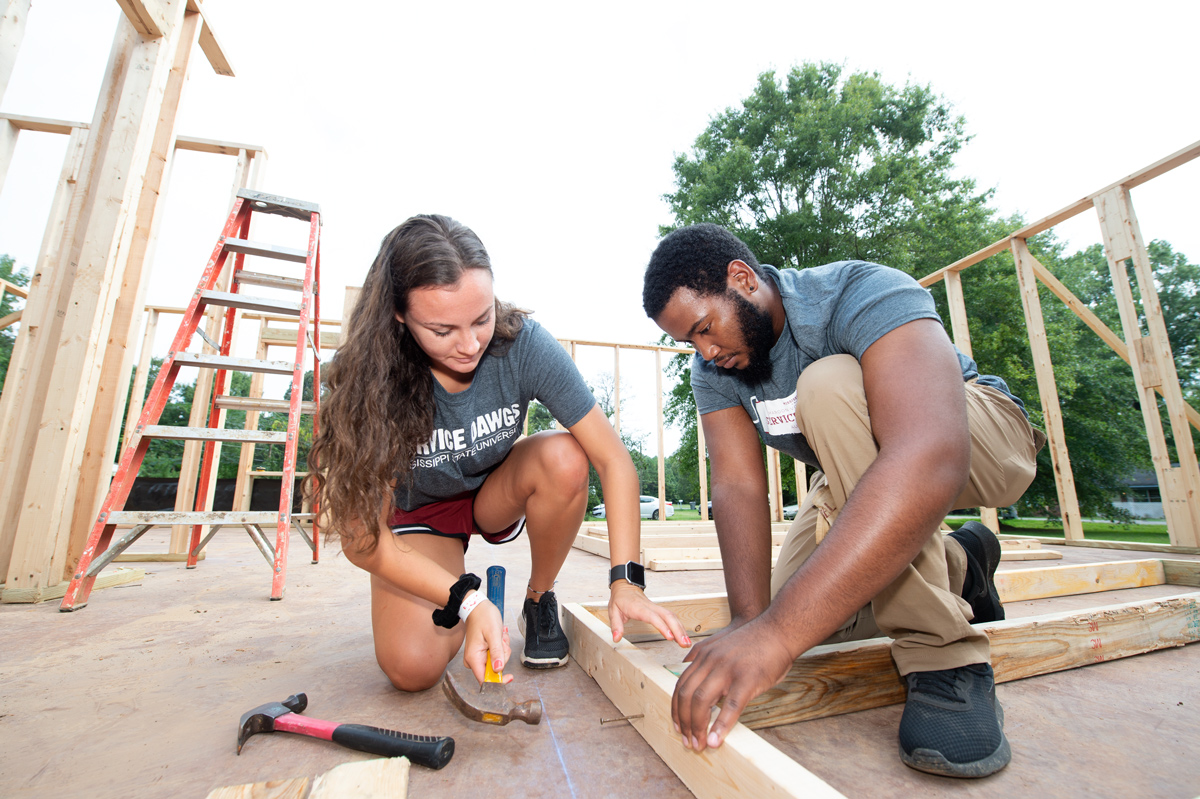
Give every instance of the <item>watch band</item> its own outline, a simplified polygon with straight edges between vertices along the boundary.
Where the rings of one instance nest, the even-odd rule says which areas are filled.
[[[615,582],[622,580],[644,590],[645,588],[645,582],[644,569],[643,565],[635,561],[630,561],[610,568],[610,577],[609,584],[610,586]]]

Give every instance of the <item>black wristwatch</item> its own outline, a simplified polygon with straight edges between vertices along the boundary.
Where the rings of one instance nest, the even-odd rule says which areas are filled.
[[[628,562],[611,568],[610,573],[610,587],[615,581],[623,580],[641,589],[645,590],[645,571],[643,565],[634,561],[628,561]]]

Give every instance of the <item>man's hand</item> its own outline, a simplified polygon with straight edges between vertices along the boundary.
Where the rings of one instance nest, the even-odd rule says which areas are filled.
[[[681,647],[689,647],[692,643],[675,614],[657,605],[647,598],[641,589],[625,581],[616,581],[610,588],[609,617],[614,642],[620,641],[623,636],[625,623],[633,618],[651,624],[665,639],[674,641]]]
[[[695,658],[716,642],[748,623],[752,619],[741,619],[733,617],[728,625],[712,634],[694,646],[683,659],[683,662],[693,662]]]
[[[785,676],[793,661],[791,653],[771,628],[760,618],[726,634],[718,640],[711,640],[693,650],[685,660],[693,661],[678,681],[672,699],[672,718],[685,746],[699,752],[708,747],[719,747],[750,701],[776,684]],[[725,699],[715,722],[708,728],[712,709],[721,699]]]
[[[463,662],[472,672],[481,685],[484,682],[488,657],[491,657],[493,670],[498,673],[502,671],[511,654],[508,630],[503,624],[498,608],[489,601],[484,600],[471,612],[466,621]],[[505,675],[504,683],[512,682],[512,675]]]

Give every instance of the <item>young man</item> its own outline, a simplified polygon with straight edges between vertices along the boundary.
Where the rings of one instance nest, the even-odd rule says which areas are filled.
[[[978,375],[973,360],[958,352],[946,335],[928,292],[898,270],[859,261],[845,261],[799,271],[760,266],[746,245],[721,226],[703,224],[676,230],[660,242],[646,271],[643,297],[646,313],[675,340],[696,347],[691,379],[712,466],[712,496],[732,619],[727,629],[693,648],[673,697],[672,714],[685,744],[698,751],[721,742],[748,702],[783,678],[794,659],[817,644],[887,635],[909,693],[900,727],[901,760],[911,767],[946,776],[981,777],[1002,769],[1011,757],[994,688],[988,637],[969,623],[1004,618],[992,580],[1001,552],[994,534],[976,522],[945,538],[937,530],[951,508],[1012,505],[1033,480],[1036,452],[1045,441],[1000,378]],[[767,486],[759,440],[817,469],[772,573]],[[709,729],[710,710],[723,698],[723,708]]]

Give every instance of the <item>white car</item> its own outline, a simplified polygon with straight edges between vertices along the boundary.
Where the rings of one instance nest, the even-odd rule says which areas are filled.
[[[640,495],[640,518],[658,520],[659,518],[659,507],[657,497],[653,497],[645,495]],[[592,508],[591,515],[596,518],[606,518],[605,513],[605,504],[600,504]],[[666,515],[669,519],[674,513],[673,505],[669,500],[666,504]]]

